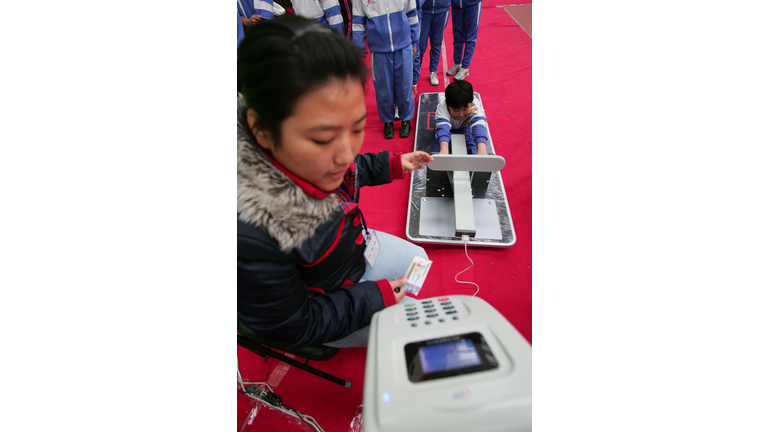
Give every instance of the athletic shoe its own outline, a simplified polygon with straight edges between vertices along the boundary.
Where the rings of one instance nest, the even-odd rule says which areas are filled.
[[[461,67],[461,64],[454,64],[447,72],[446,70],[446,75],[450,76],[454,75],[458,72]]]
[[[430,72],[429,78],[430,82],[431,85],[436,86],[438,85],[438,79],[436,73],[437,72]]]
[[[394,126],[392,122],[388,123],[385,123],[384,128],[384,138],[389,139],[395,138],[394,137]]]
[[[462,68],[461,68],[457,74],[454,76],[455,80],[463,80],[467,77],[469,73],[468,69]]]
[[[408,137],[411,133],[411,122],[410,120],[406,120],[401,123],[400,132],[399,137],[404,138]]]
[[[395,111],[394,116],[394,120],[399,120],[399,114],[397,105],[395,103],[394,108]]]

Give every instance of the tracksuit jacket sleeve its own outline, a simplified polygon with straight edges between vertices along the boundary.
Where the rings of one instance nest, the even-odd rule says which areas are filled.
[[[284,349],[289,349],[317,345],[337,340],[369,324],[374,313],[396,303],[391,287],[386,280],[361,282],[340,288],[335,292],[310,296],[310,292],[300,276],[300,270],[297,261],[288,255],[274,249],[274,245],[266,244],[254,238],[238,238],[238,318],[257,333],[263,341]]]
[[[254,12],[259,15],[266,19],[273,19],[274,17],[273,0],[240,0],[243,1],[253,1],[254,7]]]
[[[341,34],[344,34],[343,23],[343,19],[341,15],[341,9],[338,0],[325,0],[323,3],[324,14],[327,21],[328,21],[329,27],[337,31]]]
[[[480,101],[476,98],[474,98],[473,104],[476,111],[474,112],[469,125],[471,128],[473,137],[476,143],[481,143],[479,142],[487,143],[487,121],[484,110],[480,104]]]
[[[435,114],[435,122],[436,134],[439,142],[445,141],[450,143],[451,127],[450,115],[444,99],[438,103]]]
[[[362,0],[352,0],[352,11],[353,15],[352,20],[352,32],[354,45],[357,46],[361,53],[365,48],[365,42],[364,38],[366,30],[365,23],[366,25],[366,16],[362,4]]]
[[[420,35],[419,24],[419,20],[418,13],[416,7],[416,0],[408,0],[406,11],[406,15],[408,19],[410,27],[412,47],[417,47],[419,42]]]

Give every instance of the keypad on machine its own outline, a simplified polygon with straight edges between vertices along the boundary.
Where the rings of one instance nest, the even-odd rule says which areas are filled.
[[[448,298],[440,298],[436,301],[430,300],[411,302],[405,305],[405,312],[407,320],[412,327],[417,327],[421,321],[421,315],[424,315],[423,324],[428,325],[435,323],[445,323],[450,316],[454,320],[459,320],[458,311],[453,302]],[[437,320],[429,320],[433,318],[437,318]],[[442,314],[446,317],[441,317]]]

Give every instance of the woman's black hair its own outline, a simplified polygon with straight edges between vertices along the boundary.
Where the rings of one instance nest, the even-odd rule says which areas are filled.
[[[292,113],[299,98],[308,92],[321,87],[334,80],[356,79],[365,87],[367,69],[363,63],[355,46],[341,34],[313,20],[292,15],[259,22],[249,29],[239,46],[237,67],[239,90],[244,96],[248,107],[256,111],[258,127],[270,134],[275,144],[280,145],[280,126]]]
[[[473,88],[471,84],[465,80],[457,80],[448,85],[445,90],[446,104],[450,107],[457,110],[464,107],[468,104],[472,103],[473,99]]]

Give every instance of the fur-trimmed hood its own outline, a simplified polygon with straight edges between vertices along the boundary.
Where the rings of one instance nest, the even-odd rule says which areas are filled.
[[[242,221],[263,228],[279,243],[281,250],[288,251],[300,245],[302,241],[313,235],[318,226],[329,219],[333,213],[340,210],[340,199],[337,194],[331,194],[322,199],[313,198],[303,191],[298,185],[271,163],[249,134],[245,118],[246,106],[244,97],[238,93],[237,124],[237,206],[238,218]]]

